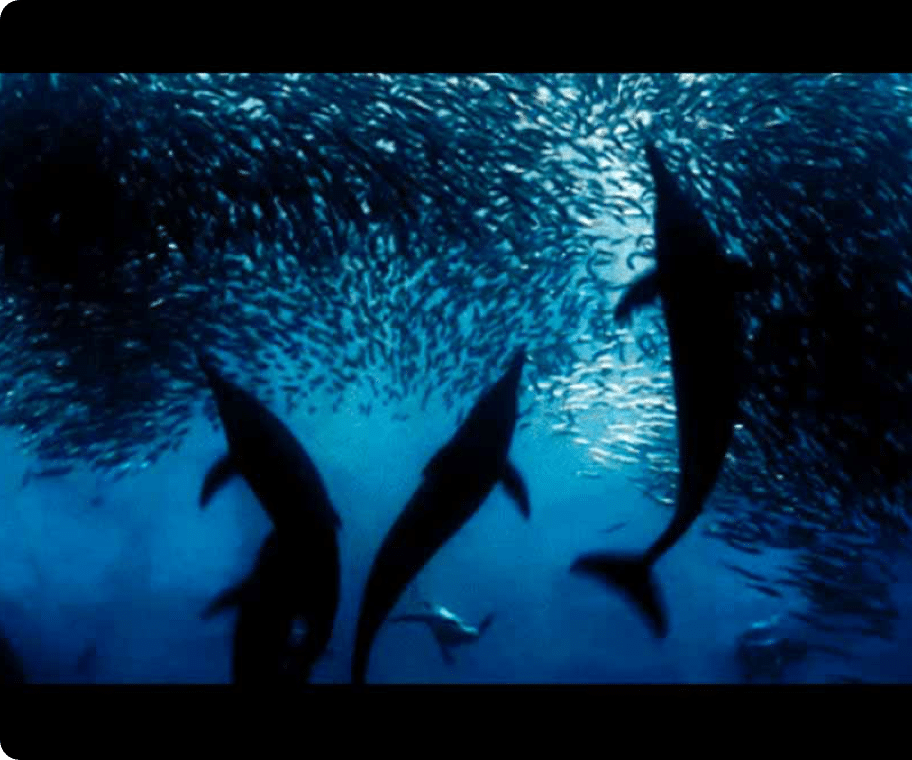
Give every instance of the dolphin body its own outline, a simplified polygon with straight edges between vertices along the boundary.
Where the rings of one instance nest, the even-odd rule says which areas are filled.
[[[220,596],[215,607],[221,609],[232,604],[241,605],[235,641],[267,643],[275,640],[264,633],[249,633],[256,626],[290,626],[293,616],[304,618],[308,630],[301,651],[305,674],[326,648],[331,636],[340,596],[340,564],[337,531],[341,525],[316,466],[290,430],[256,398],[222,376],[204,356],[197,357],[215,396],[230,452],[215,463],[206,476],[200,498],[202,508],[228,479],[239,474],[244,478],[275,526],[275,536],[265,542],[257,569],[248,581]],[[263,680],[251,675],[258,658],[235,652],[235,680]],[[269,622],[255,622],[258,614],[266,615]],[[255,644],[243,644],[242,651],[248,653]],[[278,612],[292,608],[294,613]]]
[[[476,512],[498,482],[502,482],[525,520],[530,516],[529,494],[521,475],[507,458],[518,415],[517,398],[524,359],[524,349],[515,352],[504,375],[484,392],[449,442],[438,451],[425,466],[421,483],[387,534],[373,562],[360,607],[352,665],[352,683],[364,683],[372,643],[379,629],[407,586],[434,555]]]
[[[285,550],[274,530],[263,543],[254,569],[242,582],[226,590],[212,601],[202,614],[203,619],[208,619],[237,607],[232,656],[232,681],[241,685],[297,686],[307,682],[313,664],[323,653],[325,646],[318,647],[318,642],[308,642],[307,625],[302,642],[293,642],[293,629],[302,609],[307,609],[307,593],[296,570],[297,552]]]
[[[601,551],[580,555],[571,567],[573,573],[591,577],[621,590],[634,602],[657,636],[664,637],[668,632],[667,612],[651,570],[660,557],[678,542],[700,515],[705,501],[714,486],[732,437],[740,399],[743,336],[736,312],[736,294],[750,287],[752,277],[750,267],[738,259],[727,257],[702,213],[683,194],[653,144],[646,144],[646,155],[655,185],[655,268],[633,281],[615,308],[615,320],[622,324],[629,321],[634,310],[659,297],[668,330],[676,407],[679,448],[679,473],[676,508],[672,520],[655,542],[641,555],[624,555]]]
[[[413,622],[424,623],[429,627],[437,642],[444,660],[449,664],[454,663],[453,648],[477,641],[490,625],[494,618],[494,613],[488,614],[476,627],[467,623],[456,614],[442,606],[425,603],[426,611],[405,614],[390,618],[390,622]]]

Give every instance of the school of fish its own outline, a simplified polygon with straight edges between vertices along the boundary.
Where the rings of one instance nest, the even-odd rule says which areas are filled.
[[[792,549],[793,562],[770,577],[729,565],[753,589],[774,598],[795,587],[809,605],[793,617],[821,634],[891,636],[899,613],[890,596],[892,559],[909,544],[912,360],[902,349],[912,310],[910,84],[907,77],[873,74],[661,74],[429,75],[307,74],[1,75],[0,166],[8,180],[0,189],[0,323],[0,424],[17,429],[24,448],[41,461],[22,481],[55,476],[80,463],[124,475],[181,446],[196,404],[233,442],[212,373],[200,372],[200,349],[228,358],[253,420],[310,404],[321,393],[342,409],[348,388],[368,387],[374,399],[359,410],[437,394],[469,424],[483,389],[497,387],[514,346],[522,346],[522,381],[515,377],[513,423],[520,432],[536,413],[559,436],[584,449],[589,466],[567,477],[599,477],[614,469],[629,475],[650,499],[670,510],[668,535],[641,556],[585,546],[574,570],[628,594],[660,636],[669,628],[658,579],[646,572],[698,519],[704,532],[749,555],[771,547]],[[320,526],[318,562],[337,569],[337,519],[315,476],[294,475],[291,456],[272,464],[298,485],[306,521],[276,517],[274,495],[257,493],[276,528],[248,582],[229,601],[242,609],[264,603],[251,589],[281,587],[265,608],[281,620],[283,643],[294,619],[306,620],[299,671],[304,679],[330,640],[337,590],[288,588],[282,558],[301,546],[302,521]],[[476,493],[437,498],[433,467],[408,507],[475,509],[499,479],[528,515],[530,498],[515,467],[478,447],[494,433],[474,425],[469,455],[444,446],[439,466],[488,472]],[[352,678],[364,680],[370,642],[407,580],[396,580],[371,615]],[[233,460],[212,471],[213,485],[234,472],[254,483],[257,467]],[[459,525],[432,530],[422,520],[428,557]],[[248,641],[267,635],[246,622]]]

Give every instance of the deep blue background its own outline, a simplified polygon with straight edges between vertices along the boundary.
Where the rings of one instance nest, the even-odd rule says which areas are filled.
[[[368,675],[369,682],[733,682],[740,678],[735,659],[735,639],[753,622],[804,604],[798,598],[772,599],[747,588],[722,562],[757,568],[782,561],[784,555],[743,556],[695,528],[656,568],[670,607],[671,634],[657,642],[624,600],[593,582],[570,575],[567,569],[577,553],[599,547],[643,548],[658,532],[671,513],[644,499],[619,468],[596,480],[574,476],[585,463],[586,449],[552,432],[540,416],[515,435],[511,456],[527,479],[533,506],[532,521],[525,523],[499,486],[470,523],[431,561],[403,601],[403,609],[421,597],[443,604],[475,624],[491,610],[498,616],[481,642],[457,650],[455,665],[445,665],[429,630],[422,626],[386,625],[376,639]],[[235,478],[203,512],[197,503],[205,471],[225,447],[220,433],[200,418],[181,448],[146,471],[116,480],[80,469],[65,477],[34,479],[23,488],[22,475],[36,464],[17,451],[12,431],[1,435],[0,619],[32,682],[215,683],[228,681],[233,614],[204,623],[198,615],[211,597],[247,572],[270,525],[243,480]],[[456,416],[431,403],[422,415],[414,398],[399,407],[377,405],[369,418],[355,412],[360,397],[350,395],[338,412],[282,414],[317,463],[342,520],[343,595],[329,656],[316,669],[314,681],[347,682],[355,617],[370,562],[384,534],[418,482],[423,464],[455,430]],[[895,642],[868,641],[853,647],[860,660],[850,667],[815,654],[786,672],[788,681],[820,681],[834,671],[889,682],[912,680],[912,662],[900,652],[910,635],[909,621],[901,621]],[[77,673],[78,656],[94,641],[98,650],[95,667]],[[600,530],[625,519],[625,528],[604,536]],[[909,587],[896,589],[901,609]],[[391,419],[396,411],[412,415],[405,422]]]

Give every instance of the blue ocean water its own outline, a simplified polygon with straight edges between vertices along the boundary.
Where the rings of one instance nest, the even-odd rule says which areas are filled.
[[[858,570],[857,554],[832,570],[801,566],[765,594],[746,583],[750,573],[766,576],[798,555],[827,557],[819,539],[842,532],[856,541],[861,513],[889,534],[906,503],[877,489],[904,470],[909,369],[903,363],[908,263],[895,252],[909,230],[902,202],[906,80],[864,75],[629,75],[504,77],[239,75],[4,76],[0,86],[9,133],[0,147],[0,164],[20,166],[19,132],[63,136],[33,145],[38,157],[0,195],[5,228],[2,315],[12,337],[2,345],[0,625],[33,683],[217,683],[228,681],[233,615],[202,621],[209,600],[248,573],[270,524],[243,480],[232,480],[203,512],[197,504],[204,474],[227,447],[196,405],[178,449],[121,478],[78,468],[65,475],[39,475],[42,465],[22,452],[16,430],[52,454],[92,459],[137,442],[138,457],[157,445],[189,396],[202,400],[181,356],[200,339],[245,364],[240,374],[257,394],[299,381],[304,403],[293,412],[269,401],[311,453],[341,517],[342,597],[330,650],[314,672],[315,682],[347,682],[355,620],[368,570],[382,538],[417,485],[423,468],[520,339],[534,354],[519,407],[537,401],[516,432],[510,456],[529,483],[533,518],[526,523],[498,485],[476,516],[433,558],[399,605],[402,612],[424,600],[443,605],[474,625],[493,612],[491,629],[446,663],[427,627],[386,624],[374,643],[368,681],[523,683],[826,681],[838,676],[888,682],[907,680],[909,561],[900,552],[888,557],[899,620],[887,638],[867,635],[825,641],[854,655],[848,663],[814,648],[820,624],[841,611],[881,624],[892,617],[857,603],[883,600],[885,589]],[[670,613],[671,635],[658,642],[623,598],[567,571],[580,551],[644,548],[666,524],[674,458],[665,444],[674,419],[663,327],[655,309],[646,309],[630,331],[618,330],[609,315],[620,288],[647,265],[653,207],[642,161],[642,129],[654,129],[734,252],[774,271],[779,280],[746,308],[755,321],[756,387],[745,431],[705,516],[656,567]],[[775,550],[761,518],[769,504],[806,542]],[[721,513],[749,554],[705,534]],[[411,385],[411,395],[382,406],[364,382],[386,391]],[[437,384],[457,402],[418,403],[424,386]],[[140,270],[145,299],[117,291]],[[136,244],[152,248],[144,264],[122,254]],[[294,366],[265,371],[272,350]],[[863,392],[845,394],[831,378],[842,375]],[[717,508],[726,488],[742,509]],[[30,298],[37,281],[45,308],[39,316]],[[214,277],[212,294],[196,280],[202,270]],[[559,423],[542,408],[557,399]],[[842,610],[831,598],[850,591]],[[807,613],[807,627],[786,613]],[[653,486],[641,487],[648,463]]]
[[[773,599],[746,588],[739,577],[721,565],[727,561],[760,571],[783,559],[775,551],[747,558],[695,529],[658,565],[658,578],[670,606],[671,634],[656,641],[624,599],[567,572],[578,552],[596,547],[634,549],[644,546],[661,530],[670,513],[644,498],[619,470],[595,479],[577,477],[585,452],[535,418],[516,432],[511,456],[528,481],[533,518],[526,524],[499,486],[460,533],[433,558],[397,609],[405,610],[418,599],[433,600],[475,624],[492,610],[497,616],[484,638],[457,650],[453,664],[445,663],[427,627],[385,624],[375,642],[367,680],[374,683],[741,683],[736,641],[753,623],[769,619],[800,600]],[[225,449],[222,434],[200,417],[180,449],[138,474],[115,480],[78,469],[62,477],[34,478],[23,488],[23,474],[36,464],[18,451],[14,435],[4,434],[0,489],[6,506],[0,536],[0,609],[8,638],[22,659],[28,681],[36,683],[223,683],[229,681],[233,613],[204,622],[198,615],[213,596],[248,573],[270,524],[243,479],[233,479],[203,512],[197,502],[205,471]],[[321,470],[332,500],[341,516],[342,597],[330,651],[314,670],[314,683],[347,683],[356,613],[370,563],[384,534],[419,481],[420,468],[455,428],[456,417],[432,402],[425,414],[394,421],[394,405],[363,416],[350,400],[336,414],[325,408],[313,416],[301,410],[284,417]],[[814,652],[776,676],[787,682],[824,682],[833,671],[876,681],[899,682],[912,678],[912,666],[902,649],[912,630],[904,618],[893,642],[864,641],[852,650],[858,658],[850,666]],[[605,536],[600,531],[620,521],[627,524]],[[907,567],[899,585],[907,587],[912,575]]]

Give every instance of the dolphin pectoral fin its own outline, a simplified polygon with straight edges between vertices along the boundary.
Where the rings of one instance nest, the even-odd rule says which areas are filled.
[[[655,301],[659,296],[659,286],[658,271],[653,269],[635,278],[624,292],[614,309],[614,321],[623,326],[630,323],[634,311]]]
[[[508,494],[514,501],[524,519],[529,520],[531,513],[528,490],[522,476],[514,465],[508,461],[501,476],[501,480]]]
[[[214,495],[230,478],[238,473],[238,472],[230,453],[218,459],[212,466],[206,474],[200,497],[200,504],[201,508],[206,508],[209,502]]]
[[[230,608],[239,605],[242,601],[245,589],[245,584],[243,582],[227,589],[214,598],[201,614],[201,619],[208,620],[226,611]]]
[[[660,638],[664,638],[668,631],[667,614],[652,573],[652,563],[639,556],[626,556],[600,552],[579,556],[570,569],[571,573],[596,579],[606,585],[618,588],[634,603],[640,613],[648,622],[654,634]]]

